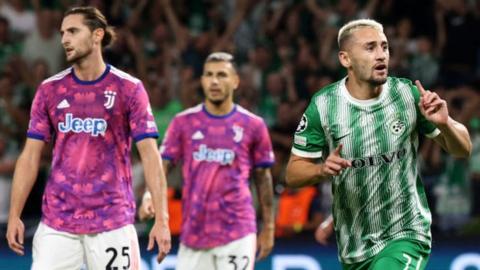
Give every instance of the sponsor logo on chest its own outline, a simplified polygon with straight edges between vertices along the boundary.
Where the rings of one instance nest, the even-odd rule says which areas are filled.
[[[389,165],[394,162],[397,161],[402,160],[407,154],[407,148],[403,148],[396,151],[381,154],[367,157],[360,158],[356,158],[351,160],[352,166],[353,168],[357,169],[365,167],[371,167],[385,164]]]
[[[229,149],[218,148],[212,149],[214,148],[208,148],[206,144],[201,144],[199,147],[198,151],[194,152],[193,155],[194,160],[198,161],[215,162],[219,163],[222,165],[232,164],[235,158],[235,153],[233,150]]]
[[[67,113],[65,116],[65,122],[58,122],[58,128],[60,132],[65,133],[71,132],[78,133],[88,133],[95,137],[99,135],[104,136],[108,125],[105,119],[99,118],[85,118],[85,119],[74,117],[72,113]]]

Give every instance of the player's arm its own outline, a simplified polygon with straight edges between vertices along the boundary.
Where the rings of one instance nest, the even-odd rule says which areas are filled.
[[[293,187],[299,187],[316,184],[322,181],[329,180],[331,176],[336,176],[344,169],[351,166],[351,162],[345,159],[340,156],[342,146],[341,144],[329,154],[322,164],[316,162],[325,155],[323,151],[327,145],[327,141],[318,110],[317,98],[313,97],[301,119],[294,136],[292,151],[286,170],[286,184]]]
[[[314,184],[320,182],[322,179],[320,172],[320,165],[315,162],[315,159],[301,157],[296,155],[292,153],[288,162],[286,170],[286,182],[288,186],[295,187],[301,187]]]
[[[144,172],[147,186],[152,195],[153,204],[156,212],[154,225],[150,233],[148,246],[148,250],[151,250],[154,246],[155,241],[159,247],[159,253],[157,259],[160,263],[170,250],[171,246],[170,230],[169,229],[168,223],[167,190],[166,178],[161,161],[160,155],[157,149],[156,140],[152,138],[147,138],[137,142],[137,146],[141,159],[144,168]]]
[[[272,177],[270,168],[256,168],[254,172],[254,179],[258,197],[262,213],[262,217],[263,225],[257,243],[258,256],[257,259],[260,260],[268,256],[272,249],[274,244],[274,227],[275,225],[273,203],[273,190]]]
[[[328,180],[333,176],[337,176],[346,168],[351,167],[351,161],[342,158],[340,154],[341,153],[342,145],[340,144],[327,158],[323,163],[316,163],[316,160],[312,158],[307,158],[296,155],[292,153],[286,168],[286,183],[292,187],[299,187],[316,184],[322,181]]]
[[[468,131],[466,127],[462,124],[449,117],[448,122],[444,125],[437,125],[437,128],[442,132],[434,138],[435,142],[441,145],[443,149],[455,157],[466,158],[470,156],[472,149],[472,145]]]
[[[6,237],[10,248],[16,253],[20,255],[24,255],[24,249],[23,245],[24,241],[24,225],[20,217],[29,194],[36,180],[39,168],[42,150],[46,142],[40,140],[27,138],[24,148],[17,161],[14,173],[11,194],[11,199],[8,223],[7,233]]]
[[[468,131],[464,125],[452,119],[449,115],[446,101],[440,98],[437,93],[425,90],[418,80],[415,82],[420,94],[419,106],[421,114],[429,121],[436,125],[436,126],[441,132],[434,140],[441,145],[444,150],[456,157],[469,157],[472,150],[472,145]]]
[[[155,210],[152,199],[152,195],[148,190],[148,186],[143,196],[141,204],[138,211],[139,219],[142,221],[153,218],[155,215]],[[162,162],[165,175],[168,176],[169,171],[174,167],[171,161],[162,158]]]

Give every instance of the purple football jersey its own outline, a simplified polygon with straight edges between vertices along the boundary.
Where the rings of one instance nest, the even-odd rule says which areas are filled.
[[[50,174],[43,197],[42,212],[42,222],[55,229],[78,234],[96,233],[112,230],[134,222],[135,204],[132,188],[132,179],[130,158],[132,139],[136,142],[145,138],[158,136],[156,125],[151,111],[147,94],[141,81],[107,64],[105,72],[96,81],[82,81],[76,77],[72,67],[46,80],[39,86],[32,105],[30,122],[27,137],[53,143],[53,155]]]
[[[164,141],[161,148],[162,158],[177,162],[182,161],[183,184],[182,195],[183,199],[181,241],[185,245],[194,248],[210,248],[226,244],[256,231],[256,217],[249,185],[249,179],[252,168],[272,166],[274,159],[271,142],[267,128],[263,120],[236,104],[231,113],[220,117],[209,114],[205,109],[205,105],[201,104],[178,114],[169,125]]]

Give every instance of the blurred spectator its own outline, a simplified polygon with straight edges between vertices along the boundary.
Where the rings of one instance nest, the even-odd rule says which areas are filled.
[[[40,84],[42,81],[51,76],[52,73],[51,73],[48,65],[46,61],[42,59],[36,59],[38,60],[34,61],[30,67],[26,66],[25,65],[25,70],[30,72],[28,72],[24,73],[24,79],[26,83],[31,90],[32,93],[36,91],[36,89]],[[30,97],[30,101],[33,100],[33,94],[31,94]]]
[[[283,78],[280,73],[272,73],[267,76],[266,85],[266,94],[262,99],[260,105],[260,114],[264,119],[268,126],[270,127],[274,125],[276,121],[276,116],[277,108],[281,101],[286,98],[285,82]]]
[[[252,111],[257,112],[257,103],[259,98],[256,87],[254,85],[253,80],[253,76],[250,70],[245,68],[239,71],[240,80],[240,84],[239,89],[235,92],[237,103],[248,110]]]
[[[248,53],[254,49],[256,44],[260,29],[258,26],[260,25],[269,1],[263,0],[228,0],[223,2],[223,11],[218,9],[210,9],[212,10],[216,10],[218,14],[224,14],[220,22],[228,22],[225,26],[224,32],[222,29],[217,27],[221,36],[218,42],[212,50],[224,50],[230,46],[234,48],[234,51],[240,63],[248,58]]]
[[[15,84],[15,80],[12,72],[5,72],[0,75],[0,134],[5,135],[8,143],[6,148],[10,151],[18,150],[19,146],[19,139],[23,138],[25,130],[27,126],[28,118],[28,114],[25,110],[24,104],[25,100],[22,91],[19,91],[19,85]]]
[[[183,109],[182,104],[176,99],[172,99],[169,89],[166,86],[164,80],[157,79],[149,85],[149,92],[151,96],[150,102],[152,108],[152,112],[155,118],[155,121],[157,125],[158,131],[159,136],[157,140],[159,145],[160,145],[163,139],[166,130],[171,119],[179,112]]]
[[[249,58],[248,62],[241,68],[245,71],[248,71],[251,77],[252,83],[254,87],[257,91],[256,95],[262,98],[266,93],[264,86],[268,75],[271,72],[275,69],[273,61],[273,53],[267,45],[263,44],[258,44],[255,49],[249,53]]]
[[[7,145],[7,139],[0,135],[0,195],[0,232],[4,232],[1,230],[4,229],[8,219],[8,211],[10,203],[10,197],[11,181],[13,176],[13,172],[17,155],[8,152]]]
[[[472,194],[473,198],[472,203],[472,215],[477,221],[480,226],[480,112],[477,112],[477,115],[473,118],[471,120],[469,125],[471,130],[472,138],[473,150],[472,155],[470,161],[471,186]]]
[[[59,26],[54,24],[54,16],[52,10],[44,9],[38,12],[37,21],[35,30],[29,33],[26,37],[23,50],[22,55],[27,61],[28,64],[32,65],[34,61],[39,60],[47,61],[48,69],[49,74],[55,74],[60,71],[64,65],[64,51],[61,41],[60,43],[61,38],[58,30]]]
[[[480,27],[480,22],[473,12],[472,9],[468,8],[466,0],[454,0],[450,1],[442,0],[438,0],[436,15],[437,19],[438,41],[442,54],[440,77],[447,87],[452,87],[467,83],[473,82],[476,69],[478,64],[476,55],[478,55],[480,46],[480,36],[475,34]]]
[[[296,234],[306,232],[312,233],[315,228],[319,225],[322,219],[322,214],[319,210],[318,204],[318,196],[316,188],[312,186],[297,189],[287,188],[280,194],[276,219],[276,228],[275,232],[277,237],[290,237]]]
[[[8,61],[20,53],[20,49],[21,47],[19,43],[13,41],[10,32],[9,24],[8,20],[4,17],[0,17],[0,70],[3,70]]]
[[[0,2],[0,15],[5,17],[10,23],[11,30],[16,34],[22,37],[34,31],[35,27],[36,20],[36,16],[35,12],[26,8],[23,0],[5,0]]]
[[[294,96],[291,98],[293,99],[297,98],[305,100],[309,100],[310,96],[310,92],[308,89],[308,82],[307,78],[312,74],[315,74],[320,68],[320,64],[315,55],[311,45],[305,42],[300,42],[299,46],[295,61],[291,63],[291,66],[286,66],[283,68],[289,68],[294,69],[294,78],[290,78],[295,82],[296,97]],[[290,73],[286,72],[285,75],[290,75]],[[315,89],[318,90],[319,88]]]
[[[436,211],[438,215],[438,224],[440,229],[444,232],[450,233],[454,232],[467,223],[471,208],[471,196],[467,164],[466,160],[447,157],[446,158],[446,166],[444,174],[440,178],[440,182],[435,186],[436,204]]]
[[[194,72],[193,67],[185,66],[180,71],[179,97],[180,101],[184,108],[188,108],[202,101],[201,100],[202,96],[200,88],[200,82],[194,78]]]
[[[145,68],[142,56],[142,49],[141,44],[137,36],[136,36],[126,28],[121,28],[116,30],[116,39],[114,43],[110,46],[105,49],[104,57],[108,63],[121,69],[133,74],[144,80],[146,75],[142,73],[143,68]]]
[[[425,36],[419,36],[416,41],[416,48],[412,55],[410,64],[409,73],[409,77],[413,79],[417,79],[422,81],[423,85],[428,88],[433,87],[436,82],[437,82],[439,69],[439,62],[434,50],[432,41],[429,37]]]
[[[470,173],[469,161],[465,159],[458,159],[445,155],[444,160],[445,164],[442,166],[440,178],[434,189],[436,198],[435,197],[436,210],[438,217],[438,225],[440,229],[447,233],[456,232],[469,222],[472,206],[472,200],[473,192],[471,192]],[[470,87],[459,87],[444,92],[445,98],[449,105],[449,110],[452,117],[462,123],[468,124],[471,120],[478,112],[478,107],[480,100],[477,93]]]
[[[293,135],[306,105],[304,102],[298,102],[294,103],[292,102],[282,101],[278,106],[276,110],[275,124],[270,129],[270,134],[274,151],[275,153],[276,161],[272,168],[272,174],[274,183],[280,184],[284,184],[284,176],[285,166],[288,161],[292,145]]]
[[[412,37],[412,21],[408,18],[403,18],[397,22],[395,29],[395,33],[393,37],[389,39],[390,52],[391,56],[390,61],[390,71],[397,76],[404,77],[408,76],[409,64],[409,56],[414,49],[415,43]]]

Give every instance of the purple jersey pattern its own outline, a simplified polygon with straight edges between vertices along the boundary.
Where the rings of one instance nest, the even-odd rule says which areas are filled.
[[[135,206],[133,193],[130,156],[132,140],[137,141],[150,137],[158,137],[157,130],[149,104],[148,96],[141,81],[107,64],[106,69],[102,76],[94,81],[81,81],[75,76],[72,67],[46,80],[39,86],[32,105],[30,121],[27,136],[30,138],[53,142],[53,155],[50,174],[43,197],[42,212],[42,222],[57,230],[78,234],[88,234],[109,231],[134,222]]]
[[[230,114],[220,117],[211,115],[205,109],[205,105],[201,104],[177,114],[168,127],[161,149],[162,157],[175,163],[182,161],[183,186],[182,190],[183,206],[181,238],[182,243],[192,248],[210,248],[223,245],[256,231],[256,217],[249,188],[249,178],[252,169],[258,167],[271,167],[274,161],[272,146],[268,131],[263,119],[236,105]]]

